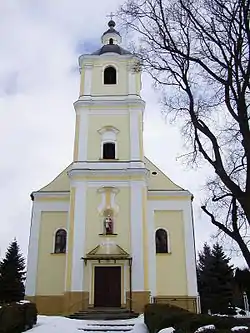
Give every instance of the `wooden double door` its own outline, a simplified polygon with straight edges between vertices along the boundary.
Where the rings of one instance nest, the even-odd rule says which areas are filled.
[[[121,266],[96,266],[94,276],[94,307],[121,307]]]

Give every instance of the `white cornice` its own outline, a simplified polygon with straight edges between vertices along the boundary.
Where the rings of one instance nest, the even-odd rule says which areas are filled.
[[[123,176],[128,177],[136,177],[134,176],[147,178],[148,176],[148,170],[144,168],[145,169],[110,169],[106,170],[104,169],[100,170],[100,169],[95,170],[91,169],[92,170],[80,169],[73,169],[68,171],[68,176],[72,179],[74,179],[74,177],[83,177],[81,176],[94,178],[97,177],[104,177],[104,180],[106,176],[115,177],[119,177]]]
[[[45,198],[43,197],[50,198],[54,198],[54,197],[58,198],[58,201],[65,199],[69,199],[70,195],[70,191],[57,191],[43,191],[39,192],[39,191],[37,192],[32,192],[31,196],[32,200],[34,199]]]
[[[193,197],[192,193],[191,193],[187,190],[150,190],[149,188],[148,192],[148,196],[149,198],[154,197],[170,196],[185,197],[189,196],[191,200]]]
[[[133,112],[133,109],[139,109],[143,111],[145,107],[145,103],[139,96],[135,95],[128,95],[124,96],[91,96],[85,97],[87,96],[82,96],[73,104],[76,111],[77,112],[79,108],[89,108],[94,106],[95,107],[109,107],[107,108],[114,107],[125,107],[123,106],[130,108]]]
[[[98,161],[82,161],[74,162],[69,166],[68,171],[75,169],[96,170],[115,170],[134,169],[146,169],[145,167],[145,163],[142,161],[122,161],[116,160],[118,161],[107,160],[105,161],[102,160]]]
[[[81,67],[86,64],[88,65],[90,64],[94,64],[94,62],[100,58],[100,55],[96,55],[82,54],[78,59],[79,66]],[[116,53],[112,53],[108,52],[110,53],[105,53],[101,55],[102,58],[105,58],[104,57],[108,59],[110,58],[114,58],[114,56],[120,60],[118,61],[125,60],[132,58],[136,58],[136,56],[132,54],[121,55]]]

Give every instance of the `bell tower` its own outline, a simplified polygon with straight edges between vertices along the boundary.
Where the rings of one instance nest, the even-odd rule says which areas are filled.
[[[81,76],[80,91],[79,98],[74,104],[76,115],[75,142],[74,147],[74,163],[85,162],[99,163],[104,162],[127,162],[136,163],[141,162],[141,167],[143,167],[143,143],[142,139],[144,102],[141,98],[140,94],[141,86],[141,73],[138,58],[120,46],[122,39],[121,35],[115,28],[115,22],[111,19],[108,23],[108,28],[101,37],[102,44],[101,48],[89,55],[81,55],[79,58],[79,68]]]

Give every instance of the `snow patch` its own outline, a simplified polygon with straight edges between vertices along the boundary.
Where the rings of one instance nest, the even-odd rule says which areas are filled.
[[[202,332],[208,330],[215,330],[215,326],[213,325],[204,325],[206,326],[199,327],[195,332],[195,333]]]
[[[146,324],[143,322],[138,321],[133,327],[131,332],[134,333],[148,333],[148,330]]]
[[[236,326],[232,328],[231,331],[237,331],[244,330],[248,330],[248,327],[246,326]]]
[[[172,333],[176,330],[172,327],[167,327],[169,328],[165,328],[159,331],[158,333]]]

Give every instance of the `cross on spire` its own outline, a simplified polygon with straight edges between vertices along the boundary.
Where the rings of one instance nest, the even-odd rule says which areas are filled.
[[[112,12],[110,14],[105,17],[109,17],[112,21],[114,19],[112,18],[116,15]]]

